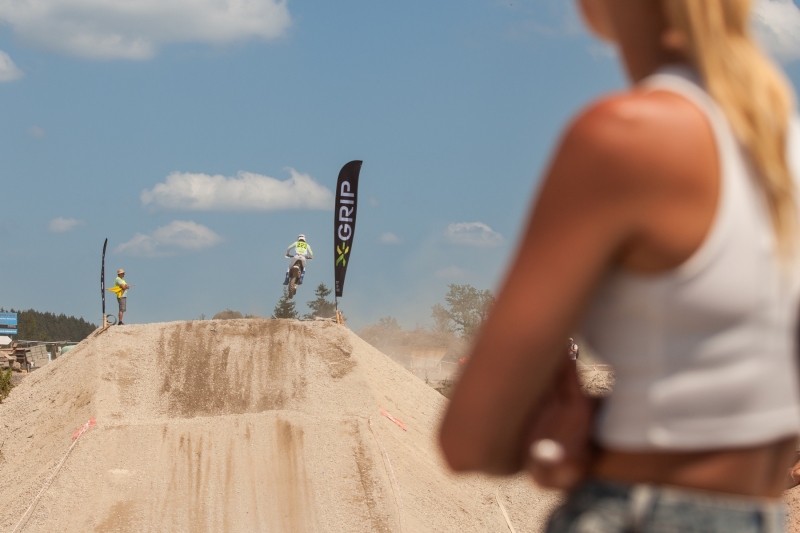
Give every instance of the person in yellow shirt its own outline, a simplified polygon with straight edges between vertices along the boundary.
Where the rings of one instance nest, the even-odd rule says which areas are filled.
[[[302,270],[305,270],[306,263],[306,259],[313,260],[313,252],[311,248],[306,242],[304,234],[300,234],[297,239],[297,241],[293,243],[287,248],[286,257],[293,258],[289,268],[297,262],[300,261]],[[293,254],[289,254],[293,247],[296,253]]]
[[[118,325],[123,325],[123,315],[126,310],[127,291],[129,287],[124,278],[125,274],[124,269],[119,269],[117,272],[118,276],[115,280],[115,287],[119,287],[120,290],[117,293],[117,298],[119,306]]]

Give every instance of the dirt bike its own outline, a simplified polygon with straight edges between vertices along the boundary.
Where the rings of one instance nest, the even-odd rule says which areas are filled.
[[[297,286],[302,284],[305,272],[302,262],[297,255],[293,257],[288,255],[285,257],[292,259],[292,260],[286,274],[284,285],[288,285],[288,295],[289,299],[292,299],[296,293]],[[311,258],[306,258],[307,260],[311,260]]]

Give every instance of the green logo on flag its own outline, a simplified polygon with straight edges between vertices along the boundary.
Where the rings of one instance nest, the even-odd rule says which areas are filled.
[[[347,263],[345,256],[349,252],[350,248],[345,244],[347,243],[342,243],[341,248],[338,245],[336,248],[337,253],[340,254],[336,261],[335,265],[337,266],[341,263],[345,267]]]

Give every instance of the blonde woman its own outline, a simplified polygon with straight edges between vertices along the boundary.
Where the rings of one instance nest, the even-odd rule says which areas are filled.
[[[446,459],[454,470],[511,474],[526,467],[541,484],[571,489],[570,498],[551,520],[548,532],[780,532],[783,511],[778,503],[793,459],[800,422],[795,336],[799,293],[797,183],[800,178],[800,126],[795,116],[793,95],[779,70],[764,56],[749,35],[750,0],[581,0],[582,11],[593,32],[615,44],[633,85],[629,91],[594,102],[569,125],[553,158],[506,282],[480,334],[443,422],[440,439]],[[579,393],[574,368],[563,354],[563,340],[574,329],[616,368],[616,390],[597,410]]]

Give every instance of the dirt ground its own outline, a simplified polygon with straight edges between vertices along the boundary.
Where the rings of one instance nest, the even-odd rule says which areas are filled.
[[[560,496],[537,489],[525,476],[502,480],[449,474],[442,461],[434,437],[447,399],[346,329],[331,323],[252,319],[185,322],[114,327],[25,378],[0,407],[0,532],[11,532],[69,451],[74,431],[94,417],[98,425],[82,436],[20,530],[27,532],[343,532],[510,532],[499,501],[517,532],[539,532]],[[382,409],[403,423],[405,431],[382,414]]]
[[[511,532],[502,509],[516,532],[539,533],[561,495],[536,488],[525,476],[501,480],[478,476],[453,476],[444,466],[434,438],[447,399],[343,327],[331,323],[252,319],[184,322],[116,327],[84,342],[67,355],[23,378],[0,408],[0,532],[12,532],[44,486],[39,502],[16,531],[121,533],[158,532],[458,532]],[[579,368],[583,384],[595,396],[610,393],[614,375],[600,364]],[[800,487],[784,493],[790,512],[787,532],[800,533]],[[94,417],[98,425],[82,435],[60,470],[56,469],[73,443],[73,432]],[[403,423],[405,430],[382,414],[383,410]]]
[[[786,528],[787,533],[800,533],[800,486],[784,492],[784,501],[788,508],[788,514]]]
[[[27,374],[19,372],[13,372],[11,376],[11,383],[12,387],[14,387],[20,384],[27,376]]]
[[[601,398],[609,395],[612,391],[615,379],[612,371],[608,365],[586,365],[579,362],[577,368],[580,381],[584,391],[593,398]]]

